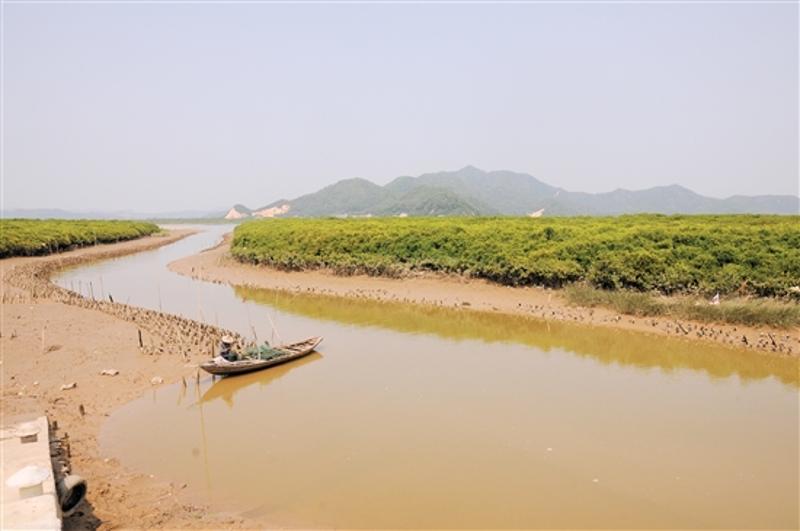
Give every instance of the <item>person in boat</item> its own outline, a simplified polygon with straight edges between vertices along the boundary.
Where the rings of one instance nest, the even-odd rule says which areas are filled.
[[[219,356],[223,358],[228,361],[235,361],[238,359],[238,355],[232,350],[232,347],[235,342],[233,338],[228,335],[224,335],[221,339]]]

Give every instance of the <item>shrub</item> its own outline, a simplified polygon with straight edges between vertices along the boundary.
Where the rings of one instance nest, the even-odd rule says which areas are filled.
[[[634,215],[614,217],[533,218],[387,218],[355,219],[278,219],[248,222],[236,227],[231,253],[240,260],[286,269],[325,268],[347,273],[358,272],[390,276],[417,271],[433,271],[474,276],[507,285],[537,285],[557,287],[583,280],[600,289],[693,294],[736,293],[764,296],[784,296],[800,283],[800,217],[794,216],[739,215],[689,216]]]
[[[0,257],[40,255],[68,250],[72,248],[101,243],[108,243],[132,239],[155,233],[160,230],[157,225],[147,222],[108,220],[43,220],[9,219],[0,221]]]

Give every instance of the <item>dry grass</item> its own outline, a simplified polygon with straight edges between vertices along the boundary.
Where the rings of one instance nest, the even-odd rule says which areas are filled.
[[[575,284],[563,289],[567,299],[572,304],[587,307],[601,306],[612,309],[622,314],[640,316],[663,316],[700,321],[757,326],[763,325],[786,329],[800,326],[800,306],[797,302],[768,299],[723,299],[719,305],[709,304],[707,300],[690,297],[671,298],[644,293],[621,290],[615,291],[602,290],[585,285]]]

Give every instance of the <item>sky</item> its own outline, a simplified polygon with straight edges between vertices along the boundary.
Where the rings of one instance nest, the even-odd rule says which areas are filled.
[[[516,170],[569,190],[595,192],[678,184],[717,198],[738,194],[798,194],[798,5],[790,3],[710,4],[665,3],[517,4],[305,4],[95,3],[45,4],[6,3],[3,7],[3,208],[62,208],[70,210],[134,210],[143,212],[224,209],[237,202],[253,207],[311,192],[343,178],[361,177],[383,184],[398,176],[475,166],[488,170]]]

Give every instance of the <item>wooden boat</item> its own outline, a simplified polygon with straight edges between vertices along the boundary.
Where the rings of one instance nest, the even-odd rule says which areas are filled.
[[[301,358],[311,353],[319,345],[323,338],[319,336],[310,338],[300,342],[275,347],[273,348],[281,353],[268,359],[246,358],[234,361],[229,361],[218,356],[200,365],[203,370],[214,375],[235,375],[260,370]]]

